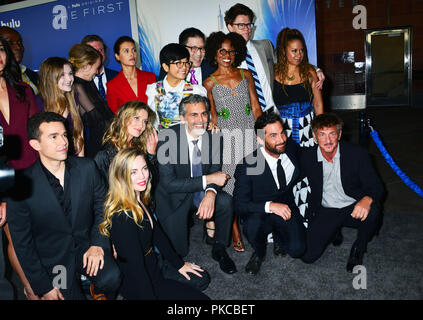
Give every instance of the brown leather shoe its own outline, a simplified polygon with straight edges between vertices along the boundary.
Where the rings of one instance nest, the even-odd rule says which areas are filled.
[[[94,301],[95,300],[108,300],[105,295],[104,293],[95,294],[94,291],[94,284],[90,284],[89,290],[90,288],[90,294]]]

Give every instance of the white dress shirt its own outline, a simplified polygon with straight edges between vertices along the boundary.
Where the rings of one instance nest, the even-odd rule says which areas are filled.
[[[260,147],[260,150],[265,158],[266,161],[270,168],[275,182],[279,190],[279,187],[280,189],[279,182],[277,175],[277,163],[280,158],[281,160],[281,164],[283,168],[285,174],[286,182],[287,186],[289,184],[292,178],[295,168],[293,164],[289,158],[286,154],[286,153],[281,154],[278,158],[275,158],[270,155],[265,151],[264,147]],[[265,205],[265,212],[270,213],[271,213],[270,209],[269,208],[271,201],[267,201]]]
[[[323,157],[320,147],[317,148],[317,161],[322,162],[323,172],[323,179],[322,202],[322,206],[326,208],[342,208],[346,207],[350,205],[356,201],[355,199],[346,195],[342,186],[340,164],[340,145],[338,144],[337,150],[333,159],[332,158],[333,163],[330,162]]]
[[[102,81],[102,82],[105,92],[106,94],[107,92],[107,84],[106,86],[107,81],[106,74],[105,75],[105,71],[104,69],[101,75]],[[99,84],[98,77],[96,76],[94,76],[93,80],[97,88],[98,89],[99,89],[98,82]]]

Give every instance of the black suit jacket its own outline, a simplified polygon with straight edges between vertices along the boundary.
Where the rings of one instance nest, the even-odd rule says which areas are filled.
[[[204,82],[212,73],[216,71],[216,67],[211,66],[208,61],[204,59],[202,62],[201,66],[202,82]],[[160,81],[164,79],[167,73],[166,73],[162,67],[161,66],[158,80]]]
[[[157,157],[159,165],[159,183],[156,190],[156,210],[159,221],[164,226],[168,217],[172,215],[178,215],[183,219],[188,213],[191,208],[193,201],[194,193],[203,190],[202,177],[197,177],[191,178],[191,166],[189,156],[188,141],[186,136],[184,124],[179,124],[163,130],[159,134],[159,139]],[[202,154],[202,172],[204,176],[221,170],[222,162],[223,139],[220,133],[212,135],[208,130],[203,136],[201,152]],[[208,185],[207,188],[214,188],[217,192],[221,189],[218,185]]]
[[[66,165],[70,165],[70,178],[72,213],[72,225],[68,222],[42,168],[39,160],[23,172],[22,180],[18,182],[19,197],[12,197],[7,200],[8,221],[13,242],[16,253],[25,274],[28,279],[35,294],[42,295],[51,290],[53,278],[58,274],[53,274],[53,267],[61,265],[66,266],[68,286],[75,280],[75,256],[77,249],[86,250],[91,246],[100,246],[104,248],[109,248],[109,240],[99,232],[99,225],[103,218],[103,208],[106,189],[100,174],[92,160],[84,158],[69,157]]]
[[[106,67],[104,68],[107,81],[110,81],[111,80],[118,75],[119,72],[112,69],[106,68]],[[105,85],[104,83],[103,85]]]
[[[300,176],[299,165],[299,149],[297,144],[288,138],[286,149],[286,154],[291,161],[295,168],[293,175],[288,185],[282,190],[278,189],[273,177],[271,170],[261,151],[258,149],[243,159],[243,161],[237,165],[234,176],[235,180],[235,185],[233,194],[234,206],[234,210],[243,218],[247,217],[249,213],[261,213],[265,214],[265,206],[266,202],[270,201],[287,204],[293,210],[298,210],[294,202],[293,187],[298,181]]]
[[[371,162],[368,152],[361,147],[344,141],[339,142],[340,150],[340,161],[341,181],[345,194],[359,201],[365,196],[371,197],[374,202],[380,202],[383,194],[383,185],[376,172]],[[313,217],[316,212],[321,206],[323,187],[323,166],[322,162],[317,161],[317,144],[314,147],[305,149],[302,154],[300,162],[303,176],[308,178],[311,189],[311,196],[308,201],[309,205],[306,211],[306,217]]]
[[[39,83],[39,74],[34,71],[28,68],[27,67],[24,73],[28,76],[28,77],[37,87],[38,89]]]

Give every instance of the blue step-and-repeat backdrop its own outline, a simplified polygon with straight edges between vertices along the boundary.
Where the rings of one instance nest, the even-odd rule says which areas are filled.
[[[251,8],[256,15],[253,39],[270,39],[275,46],[277,34],[283,27],[298,28],[303,34],[307,43],[310,63],[316,64],[317,57],[316,48],[315,0],[306,0],[180,0],[176,1],[166,0],[37,0],[29,0],[10,5],[0,6],[0,25],[7,25],[19,31],[23,38],[25,49],[23,63],[32,69],[38,70],[39,66],[44,59],[51,56],[67,57],[70,47],[81,40],[86,34],[97,34],[103,38],[109,48],[106,65],[110,68],[120,71],[120,65],[115,61],[112,48],[117,38],[123,35],[132,36],[140,46],[142,69],[159,74],[159,52],[164,45],[171,42],[178,42],[179,33],[186,28],[195,27],[203,31],[206,36],[215,31],[229,32],[223,20],[225,12],[235,3],[240,2]]]
[[[0,25],[6,25],[17,30],[22,36],[25,49],[23,64],[37,71],[42,61],[48,57],[55,56],[68,57],[68,52],[72,45],[79,42],[86,34],[96,34],[102,37],[109,48],[106,65],[111,68],[120,71],[120,66],[113,57],[113,45],[116,39],[122,35],[132,36],[129,4],[131,0],[79,0],[35,1],[30,0],[17,3],[12,5],[0,6]],[[22,7],[14,10],[9,8]]]

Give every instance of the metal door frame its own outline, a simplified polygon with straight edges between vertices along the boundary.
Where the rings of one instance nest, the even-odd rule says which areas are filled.
[[[373,29],[369,29],[365,31],[365,76],[366,82],[365,86],[366,102],[366,106],[402,106],[406,105],[411,106],[412,102],[412,32],[412,26],[402,26],[398,27],[385,28]],[[404,81],[407,92],[406,96],[407,100],[407,104],[386,104],[385,102],[369,104],[371,89],[371,69],[372,65],[371,44],[371,37],[375,35],[383,35],[396,34],[398,33],[404,33],[404,63],[405,77]]]

